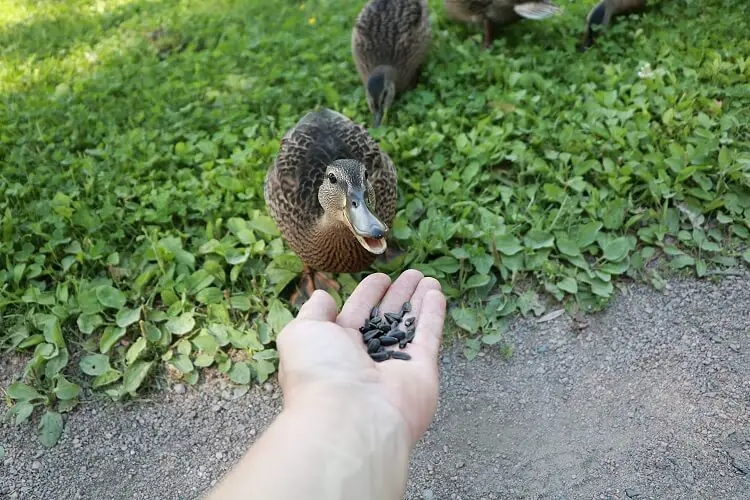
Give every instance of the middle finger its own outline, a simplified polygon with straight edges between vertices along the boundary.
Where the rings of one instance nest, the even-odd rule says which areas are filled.
[[[390,312],[399,312],[403,304],[411,299],[414,293],[423,277],[422,273],[414,269],[410,269],[401,274],[395,282],[390,286],[383,299],[380,305],[381,313]]]

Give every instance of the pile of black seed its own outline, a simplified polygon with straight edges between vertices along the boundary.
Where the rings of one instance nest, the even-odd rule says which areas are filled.
[[[370,311],[370,316],[360,330],[364,342],[367,346],[367,352],[374,361],[381,362],[390,359],[408,360],[412,358],[408,353],[392,350],[387,350],[386,347],[398,344],[400,349],[406,348],[407,344],[412,342],[415,336],[416,327],[414,317],[407,318],[403,323],[406,330],[398,329],[405,314],[411,311],[411,304],[407,301],[398,313],[385,313],[381,318],[379,308],[375,307]]]

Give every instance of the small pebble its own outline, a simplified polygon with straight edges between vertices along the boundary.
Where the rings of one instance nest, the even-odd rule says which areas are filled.
[[[174,385],[173,390],[176,394],[184,394],[186,391],[186,386],[183,384],[179,383],[179,384]]]
[[[41,463],[38,461],[33,461],[31,467],[33,470],[37,470],[41,467]]]
[[[265,383],[263,387],[266,392],[269,393],[273,391],[274,389],[273,385],[272,384],[267,382],[268,383]]]
[[[216,452],[215,457],[218,459],[222,459],[223,457],[223,453],[221,452]]]

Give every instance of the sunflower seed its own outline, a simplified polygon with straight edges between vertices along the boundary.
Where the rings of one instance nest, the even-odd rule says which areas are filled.
[[[413,330],[407,330],[406,336],[405,339],[409,343],[413,341],[415,337],[415,331]]]
[[[370,356],[374,361],[379,362],[385,361],[391,357],[391,351],[388,351],[384,350],[375,353],[371,353]]]
[[[371,354],[377,352],[381,349],[381,343],[376,337],[368,342],[367,349],[368,354]]]
[[[395,323],[399,323],[404,315],[401,313],[385,313],[384,318],[385,316],[386,322],[387,321],[392,324]]]
[[[380,329],[378,330],[384,333],[387,333],[392,330],[390,329],[392,328],[391,325],[388,324],[384,322],[384,323],[380,325],[376,328]]]
[[[370,324],[360,328],[360,331],[363,335],[373,330],[378,330],[378,327],[374,325]]]
[[[382,334],[381,330],[375,329],[366,333],[363,337],[363,341],[366,343],[370,342],[373,338],[374,339]]]
[[[404,326],[408,327],[412,326],[415,321],[415,317],[408,317],[404,322]]]
[[[409,342],[405,339],[399,342],[399,348],[401,349],[405,349],[408,343]]]
[[[411,303],[407,301],[402,306],[401,310],[401,314],[402,316],[406,313],[410,312],[411,310]]]
[[[373,326],[377,326],[383,323],[383,318],[379,316],[372,318],[369,320],[369,324]]]
[[[392,359],[409,360],[411,359],[411,357],[408,353],[399,351],[390,351],[390,356]]]
[[[383,336],[379,338],[381,345],[386,346],[394,345],[398,343],[399,343],[399,339],[389,336]]]
[[[404,331],[396,329],[395,331],[389,332],[389,336],[390,336],[399,340],[400,341],[405,339],[406,338],[406,334]]]
[[[377,307],[373,307],[370,312],[370,319],[373,319],[380,316],[380,311],[378,307],[376,306]]]

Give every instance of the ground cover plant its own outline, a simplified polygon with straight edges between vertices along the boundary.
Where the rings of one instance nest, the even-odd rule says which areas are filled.
[[[363,123],[370,118],[350,53],[350,31],[360,3],[337,0],[307,2],[244,0],[2,1],[0,16],[0,347],[27,356],[26,368],[4,392],[8,418],[17,423],[33,419],[43,444],[52,447],[62,433],[63,413],[72,410],[81,398],[103,395],[118,399],[135,396],[163,373],[193,385],[203,370],[217,370],[240,387],[265,380],[276,368],[275,334],[293,317],[287,296],[302,266],[286,248],[264,207],[262,182],[284,132],[306,112],[323,104]],[[391,241],[399,256],[374,268],[393,274],[412,266],[440,280],[451,303],[451,329],[472,358],[483,344],[501,346],[506,321],[515,314],[543,316],[547,304],[559,301],[572,312],[601,309],[625,280],[646,280],[662,288],[666,271],[683,270],[702,276],[735,271],[750,260],[746,247],[750,229],[750,41],[736,34],[749,31],[750,6],[742,0],[661,0],[646,14],[622,19],[586,54],[575,51],[590,1],[570,2],[562,16],[543,22],[524,22],[507,29],[488,52],[480,51],[481,30],[447,22],[439,1],[432,1],[433,44],[419,88],[398,99],[383,128],[372,131],[398,167],[400,201]],[[360,276],[339,275],[344,297]]]

